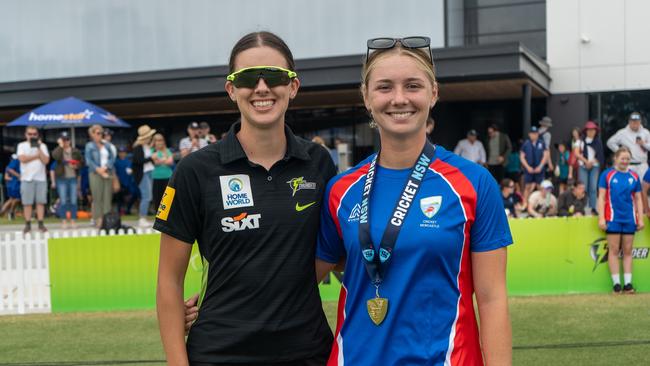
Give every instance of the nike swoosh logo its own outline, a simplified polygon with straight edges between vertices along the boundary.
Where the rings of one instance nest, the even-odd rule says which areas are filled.
[[[298,203],[297,202],[295,208],[297,212],[300,212],[308,208],[316,203],[317,202],[312,202],[310,203],[302,206]]]

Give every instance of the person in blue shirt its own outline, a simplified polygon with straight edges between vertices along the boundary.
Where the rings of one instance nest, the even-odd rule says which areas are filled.
[[[118,156],[115,162],[115,168],[116,174],[120,182],[120,190],[116,195],[116,200],[118,212],[122,214],[130,215],[132,207],[139,198],[139,190],[137,185],[136,185],[132,175],[132,162],[128,154],[127,148],[124,146],[120,146],[118,150]]]
[[[636,231],[642,230],[644,226],[643,217],[643,204],[641,194],[641,186],[639,177],[637,173],[629,169],[631,154],[627,147],[621,147],[616,152],[614,158],[614,166],[605,170],[600,176],[598,201],[599,227],[606,231],[608,250],[608,262],[613,284],[613,293],[626,293],[631,294],[635,292],[632,282],[632,254],[634,235]],[[623,255],[624,287],[620,283],[620,276],[619,253],[622,248]]]
[[[8,198],[3,205],[0,211],[0,216],[7,214],[10,221],[15,217],[15,208],[20,202],[21,195],[20,194],[20,162],[16,154],[13,154],[11,160],[5,169],[4,177],[7,190],[7,194]]]
[[[511,365],[511,332],[507,306],[506,273],[506,248],[512,241],[498,185],[486,169],[427,141],[426,122],[430,110],[437,102],[437,86],[427,37],[410,37],[403,39],[382,38],[368,41],[368,56],[363,68],[361,86],[364,102],[380,135],[381,150],[330,181],[325,192],[316,256],[317,279],[321,279],[341,261],[345,259],[345,271],[339,301],[336,334],[328,365],[458,365]],[[473,294],[477,300],[480,328],[475,317]]]
[[[530,195],[544,179],[544,168],[546,165],[549,158],[548,150],[543,140],[539,138],[538,127],[532,126],[528,134],[529,139],[525,141],[521,148],[519,159],[521,163],[524,177],[524,201],[527,202]]]

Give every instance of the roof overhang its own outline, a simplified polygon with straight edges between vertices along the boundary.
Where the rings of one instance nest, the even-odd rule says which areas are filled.
[[[37,106],[57,99],[73,96],[98,104],[122,118],[133,118],[180,115],[234,113],[237,107],[225,95],[224,84],[227,66],[193,68],[29,81],[0,83],[0,121],[8,121]],[[455,101],[515,99],[522,97],[522,85],[531,85],[533,98],[549,96],[550,73],[548,64],[519,43],[433,49],[440,89],[440,98],[442,102]],[[332,57],[298,60],[297,67],[301,81],[301,93],[292,104],[292,108],[317,108],[362,105],[358,87],[360,79],[362,55]]]

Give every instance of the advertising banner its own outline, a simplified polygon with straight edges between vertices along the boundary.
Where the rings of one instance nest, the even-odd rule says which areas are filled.
[[[159,250],[159,235],[132,235],[55,239],[49,239],[49,260],[52,308],[52,312],[113,310],[122,309],[150,309],[155,307],[155,298]],[[607,247],[604,233],[598,229],[596,217],[583,218],[511,219],[510,224],[515,244],[508,248],[507,282],[510,295],[540,295],[582,293],[610,293],[612,286],[607,260]],[[650,292],[650,228],[636,234],[634,243],[633,282],[637,291]],[[200,291],[202,268],[201,259],[195,244],[185,280],[185,297]],[[337,301],[342,274],[332,272],[319,287],[323,301]]]

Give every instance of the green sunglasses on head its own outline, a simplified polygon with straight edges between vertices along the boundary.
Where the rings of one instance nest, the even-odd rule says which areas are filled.
[[[297,78],[297,73],[293,71],[279,67],[273,66],[255,66],[253,67],[243,68],[227,76],[227,80],[232,82],[235,87],[242,88],[255,88],[260,78],[262,78],[269,87],[273,87],[283,85],[289,85],[292,79]]]

